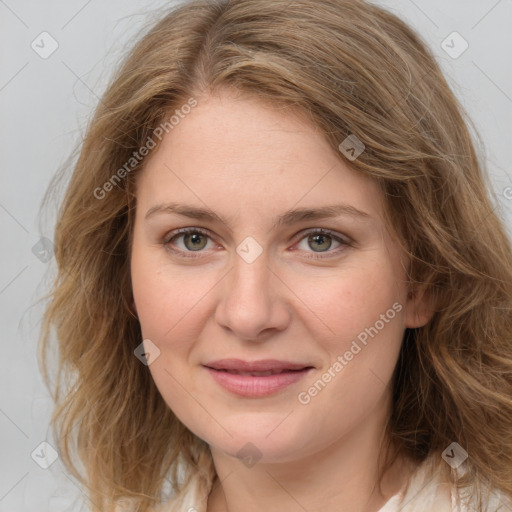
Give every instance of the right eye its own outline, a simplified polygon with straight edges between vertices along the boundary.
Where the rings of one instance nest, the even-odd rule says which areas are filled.
[[[187,254],[188,253],[201,252],[207,246],[207,239],[211,237],[208,232],[200,228],[182,228],[168,233],[163,241],[163,245],[168,249],[174,253],[186,257],[199,257],[199,255]],[[182,247],[176,249],[172,246],[177,245],[174,241],[182,239]]]

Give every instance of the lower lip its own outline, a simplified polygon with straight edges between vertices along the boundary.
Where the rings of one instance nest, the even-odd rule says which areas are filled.
[[[299,381],[313,369],[311,368],[306,368],[302,370],[284,372],[277,374],[265,376],[261,376],[241,375],[213,369],[208,367],[205,367],[209,372],[213,379],[225,389],[237,395],[247,397],[263,397],[271,395]]]

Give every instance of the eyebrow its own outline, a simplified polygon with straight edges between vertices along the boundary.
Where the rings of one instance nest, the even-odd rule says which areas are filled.
[[[342,215],[352,217],[359,220],[367,220],[371,219],[371,215],[350,205],[344,204],[335,204],[314,208],[301,208],[290,210],[281,215],[274,220],[273,229],[283,226],[287,226],[307,220],[317,220],[337,217]],[[169,214],[176,214],[198,220],[223,223],[229,226],[229,221],[208,209],[199,208],[194,206],[176,203],[166,203],[164,204],[159,204],[150,208],[145,215],[146,220],[155,215],[164,213]]]

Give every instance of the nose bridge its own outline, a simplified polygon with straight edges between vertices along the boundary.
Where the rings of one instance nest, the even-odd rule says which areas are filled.
[[[245,259],[243,255],[236,254],[233,260],[233,269],[227,295],[231,302],[243,306],[251,306],[252,310],[260,309],[268,303],[271,299],[271,285],[269,277],[271,273],[268,267],[268,260],[267,255],[262,253],[254,259]]]
[[[276,279],[269,267],[268,254],[262,249],[258,250],[253,241],[249,240],[240,244],[237,248],[237,254],[234,254],[232,270],[222,289],[222,294],[217,308],[216,317],[218,323],[231,331],[239,338],[255,340],[259,338],[262,331],[266,331],[272,328],[282,329],[285,325],[288,317],[285,306],[276,287]]]

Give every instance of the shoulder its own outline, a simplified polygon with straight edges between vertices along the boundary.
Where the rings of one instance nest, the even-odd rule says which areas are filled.
[[[453,490],[450,485],[446,480],[446,473],[442,470],[444,469],[437,461],[434,456],[429,456],[425,461],[418,466],[411,474],[406,486],[397,496],[393,497],[395,505],[389,509],[383,509],[382,512],[429,512],[433,511],[440,512],[454,512],[452,496]]]
[[[444,461],[439,454],[432,454],[411,473],[407,486],[399,493],[390,499],[378,512],[476,512],[476,497],[469,489],[464,493],[459,491],[448,480],[449,471]],[[192,476],[183,492],[166,503],[153,508],[150,512],[206,512],[206,503],[213,483],[202,481],[197,474]],[[484,501],[485,506],[483,512],[512,512],[512,498],[499,491],[493,490]],[[119,504],[115,512],[131,512],[135,510],[129,503],[125,502]]]
[[[209,493],[209,488],[205,493],[204,488],[204,484],[197,475],[193,475],[190,479],[188,484],[178,496],[175,496],[165,503],[162,503],[151,508],[149,512],[206,512],[206,506]],[[135,512],[138,508],[133,500],[126,499],[124,500],[119,500],[116,505],[115,512]]]
[[[398,495],[393,497],[392,505],[389,509],[384,508],[380,512],[477,512],[476,499],[476,493],[471,488],[461,491],[449,481],[450,470],[440,455],[436,453],[431,455],[412,473],[407,487]],[[512,512],[512,500],[500,491],[494,490],[483,498],[483,512]]]
[[[171,499],[167,503],[159,505],[157,508],[152,509],[151,512],[206,512],[208,498],[213,482],[208,478],[202,478],[197,474],[192,474],[186,486],[179,495]]]

